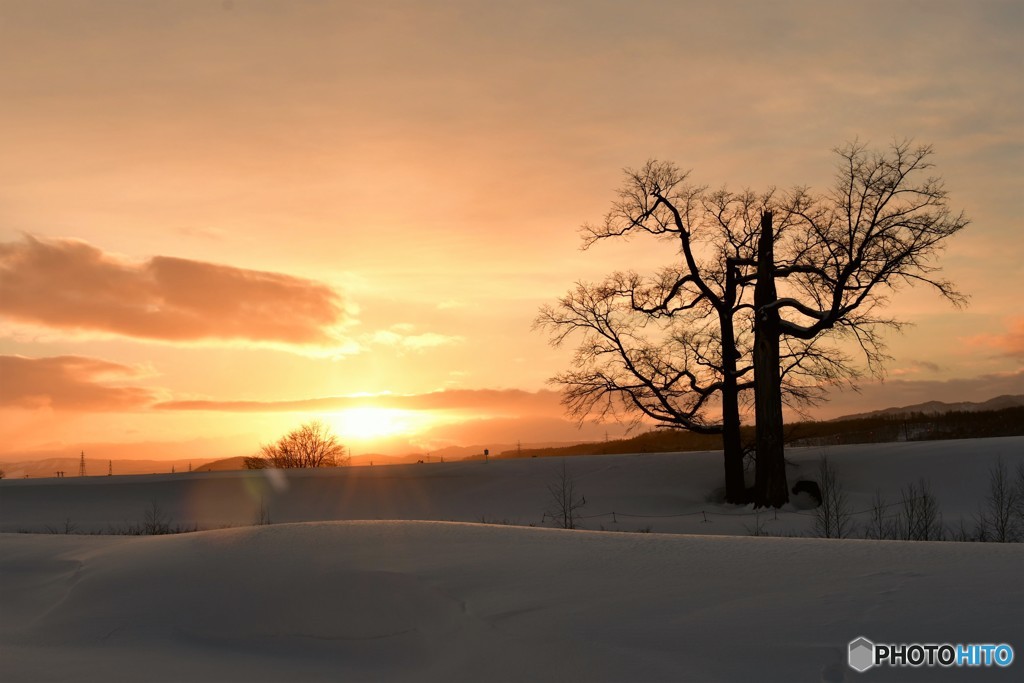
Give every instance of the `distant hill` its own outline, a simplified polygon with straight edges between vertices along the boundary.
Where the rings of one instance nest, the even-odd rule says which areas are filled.
[[[1024,396],[1001,396],[982,403],[943,404],[938,402],[898,408],[823,422],[798,422],[785,424],[784,440],[791,446],[806,446],[990,437],[1024,435]],[[631,438],[557,448],[545,448],[503,452],[496,456],[501,458],[696,451],[722,449],[721,437],[665,428],[657,428]],[[744,444],[752,444],[755,436],[753,426],[746,425],[740,430]],[[934,405],[944,408],[930,412],[921,408]]]
[[[211,461],[198,467],[194,467],[192,471],[198,472],[229,471],[245,469],[244,464],[245,456],[237,456],[228,458]]]
[[[874,411],[843,416],[832,420],[834,422],[873,418],[878,417],[896,417],[914,414],[934,415],[952,412],[975,412],[999,410],[1007,408],[1024,406],[1024,395],[1002,395],[983,402],[964,402],[948,403],[937,401],[933,401],[902,407],[892,407]]]
[[[393,456],[378,454],[360,454],[351,457],[351,465],[356,466],[409,464],[425,458],[425,454],[410,454],[399,456]],[[192,470],[198,472],[239,470],[246,469],[245,465],[246,455],[212,461]]]
[[[105,476],[109,473],[116,475],[169,473],[173,471],[179,473],[188,472],[190,467],[195,471],[210,460],[205,459],[147,460],[118,459],[114,460],[103,460],[86,458],[86,476]],[[27,461],[1,461],[0,468],[9,479],[56,477],[58,472],[63,472],[63,476],[68,478],[77,477],[79,473],[80,459],[71,457],[61,457]]]
[[[389,455],[377,453],[363,453],[352,456],[350,465],[355,466],[380,466],[433,462],[483,459],[483,453],[486,447],[492,457],[514,457],[521,452],[524,457],[538,449],[542,449],[582,447],[584,451],[594,452],[594,445],[581,444],[580,442],[538,442],[523,444],[496,444],[492,446],[475,445],[469,446],[452,446],[421,452],[415,452],[398,455]],[[191,470],[197,472],[238,470],[245,469],[245,456],[238,456],[208,462]]]
[[[485,445],[475,445],[467,447],[450,447],[431,452],[431,456],[442,455],[447,459],[474,460],[483,460],[485,448],[489,453],[489,457],[527,457],[539,450],[563,449],[567,448],[582,447],[594,452],[594,442],[584,441],[572,441],[568,442],[533,442],[514,444],[516,443],[498,443]]]
[[[504,450],[494,457],[503,458],[547,457],[560,456],[615,454],[717,450],[722,448],[721,436],[716,435],[704,435],[678,429],[656,428],[628,439],[617,439],[600,442],[594,442]],[[753,430],[748,427],[743,430],[748,439],[753,437]]]

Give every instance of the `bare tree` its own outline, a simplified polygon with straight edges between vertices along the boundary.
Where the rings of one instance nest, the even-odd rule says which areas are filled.
[[[171,533],[171,520],[169,516],[165,514],[158,504],[152,500],[150,507],[145,510],[142,524],[140,526],[140,533],[144,535],[162,535]]]
[[[827,457],[823,456],[819,462],[818,482],[821,493],[821,502],[815,511],[815,528],[819,536],[827,538],[843,538],[849,536],[851,524],[851,517],[844,489],[839,481],[835,471]]]
[[[749,294],[754,277],[755,251],[762,210],[773,202],[774,193],[710,191],[688,183],[688,174],[669,163],[650,161],[640,170],[628,170],[618,198],[602,224],[583,226],[584,249],[608,239],[648,233],[677,247],[677,262],[650,276],[618,271],[599,283],[580,283],[553,306],[543,306],[534,325],[549,332],[556,347],[571,337],[579,342],[570,370],[551,379],[564,388],[564,405],[576,419],[615,417],[722,436],[727,501],[746,503],[740,411],[741,392],[753,388]],[[845,377],[842,356],[819,352],[820,337],[790,342],[779,356],[780,374],[787,398],[799,405],[816,399],[818,384]]]
[[[552,379],[565,388],[565,405],[577,420],[614,414],[700,432],[722,434],[727,500],[746,503],[739,410],[742,390],[755,387],[757,446],[754,505],[778,507],[788,501],[782,426],[784,401],[800,406],[820,399],[825,384],[856,381],[860,373],[840,346],[849,339],[863,352],[868,370],[880,375],[886,357],[881,333],[902,323],[881,314],[889,296],[903,286],[925,282],[957,305],[965,299],[949,282],[938,278],[935,261],[946,240],[968,224],[966,217],[950,212],[941,180],[927,175],[932,148],[896,142],[886,152],[873,152],[856,142],[835,150],[841,161],[833,190],[820,195],[800,186],[786,193],[711,191],[688,183],[688,174],[669,163],[650,161],[640,170],[628,170],[619,197],[601,225],[583,227],[584,248],[600,241],[647,233],[676,246],[679,261],[649,278],[630,272],[616,273],[600,283],[581,283],[554,306],[543,307],[534,325],[550,332],[554,345],[581,338],[571,370]]]
[[[935,261],[948,239],[969,224],[964,215],[950,211],[942,179],[930,175],[932,147],[904,141],[892,144],[886,152],[871,151],[857,141],[835,150],[841,161],[832,192],[817,196],[805,188],[795,188],[775,207],[763,213],[758,249],[754,360],[756,388],[757,462],[754,505],[778,507],[788,501],[782,435],[781,389],[777,374],[780,339],[785,338],[809,340],[827,332],[850,338],[861,348],[869,368],[880,373],[885,356],[881,333],[886,329],[899,329],[902,323],[881,313],[891,295],[904,286],[924,283],[958,306],[967,301],[951,282],[941,279]]]
[[[1018,517],[1020,491],[1015,485],[1002,458],[998,458],[990,468],[989,491],[986,497],[986,507],[979,515],[977,536],[981,539],[998,542],[1013,542],[1020,539],[1022,532]]]
[[[688,174],[672,164],[650,161],[640,170],[626,170],[626,180],[603,224],[583,226],[584,248],[606,239],[646,233],[667,240],[678,248],[679,262],[647,278],[632,272],[616,273],[599,284],[581,283],[553,307],[543,307],[534,325],[548,329],[556,346],[577,332],[583,338],[572,363],[575,369],[552,379],[565,388],[565,406],[578,419],[624,414],[702,433],[722,434],[725,459],[726,498],[741,503],[745,496],[738,396],[749,368],[741,368],[734,319],[746,285],[738,264],[729,260],[748,238],[741,224],[729,224],[724,208],[718,221],[707,189],[688,184]],[[713,233],[720,237],[702,255],[699,240]]]
[[[764,220],[774,206],[787,202],[773,190],[762,193],[714,191],[688,183],[688,174],[671,163],[651,161],[639,170],[626,170],[626,181],[602,224],[583,226],[584,249],[602,240],[647,233],[677,248],[677,262],[648,277],[621,271],[598,283],[580,283],[554,306],[543,306],[534,326],[547,330],[556,346],[571,338],[580,340],[570,370],[551,379],[564,388],[564,405],[577,420],[613,416],[723,436],[726,500],[736,503],[747,502],[740,411],[743,391],[754,388],[754,325],[752,297],[758,286],[758,251]],[[776,373],[774,393],[797,409],[821,399],[823,385],[852,381],[858,374],[845,355],[826,343],[828,330],[802,338],[780,335],[772,334],[774,353],[770,362]],[[767,275],[759,280],[774,286],[773,261],[769,253]],[[768,300],[777,300],[773,289]]]
[[[1014,510],[1018,526],[1024,535],[1024,461],[1018,461],[1016,469],[1015,485],[1016,497],[1016,505]]]
[[[879,488],[873,494],[869,520],[865,526],[864,537],[868,539],[881,540],[894,539],[896,535],[896,523],[894,519],[895,515],[889,515],[887,511],[889,507]]]
[[[250,469],[273,468],[310,468],[344,466],[350,463],[345,448],[339,441],[336,435],[322,421],[314,420],[303,424],[280,439],[276,443],[262,446],[258,454],[245,460],[246,467]]]
[[[562,529],[576,529],[579,525],[579,515],[578,510],[586,504],[585,496],[578,495],[574,478],[569,472],[563,458],[560,471],[557,479],[547,487],[551,498],[552,506],[544,515],[551,517]]]
[[[942,520],[937,501],[930,489],[929,483],[923,477],[916,485],[911,483],[901,489],[901,510],[896,521],[897,532],[900,539],[904,540],[927,541],[941,540],[943,535],[942,526]]]

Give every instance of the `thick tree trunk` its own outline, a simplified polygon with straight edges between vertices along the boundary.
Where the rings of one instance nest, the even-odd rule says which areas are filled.
[[[777,307],[768,307],[778,299],[773,277],[774,257],[774,237],[771,211],[762,215],[758,254],[757,279],[754,294],[755,318],[754,366],[755,380],[756,460],[754,502],[756,507],[779,507],[788,502],[788,488],[785,469],[780,364],[780,328]]]
[[[743,452],[740,431],[740,423],[738,401],[735,376],[724,381],[722,390],[723,434],[723,444],[726,488],[726,501],[735,504],[744,504],[749,502],[746,490],[744,475]]]
[[[734,268],[729,264],[726,279],[724,304],[719,312],[719,320],[721,333],[723,382],[721,391],[722,403],[723,447],[725,474],[726,501],[735,504],[744,504],[749,502],[747,494],[744,475],[743,452],[740,430],[740,422],[737,380],[737,356],[733,323],[733,308],[736,296],[736,282]]]

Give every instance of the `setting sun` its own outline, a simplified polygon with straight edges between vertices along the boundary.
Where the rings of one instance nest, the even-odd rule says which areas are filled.
[[[420,430],[429,420],[423,415],[412,411],[390,408],[361,407],[347,409],[323,416],[332,425],[342,441],[349,440],[368,440],[391,437],[413,433]]]

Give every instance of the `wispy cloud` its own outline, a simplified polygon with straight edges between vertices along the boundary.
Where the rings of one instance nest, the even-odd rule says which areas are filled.
[[[923,372],[932,373],[936,373],[942,370],[940,365],[931,361],[917,359],[909,361],[902,366],[890,369],[887,374],[891,377],[904,377],[917,375]]]
[[[463,342],[464,337],[453,335],[448,335],[432,332],[417,333],[413,325],[399,323],[385,330],[380,330],[365,336],[363,340],[364,344],[390,347],[405,351],[423,351],[427,349]]]
[[[1007,320],[1007,331],[997,334],[981,334],[970,337],[966,340],[968,345],[974,348],[985,349],[993,351],[998,355],[1007,356],[1015,358],[1024,358],[1024,316],[1016,316]]]
[[[519,416],[528,415],[557,417],[561,415],[560,394],[554,391],[543,390],[535,392],[509,389],[505,390],[449,390],[407,395],[391,395],[328,397],[278,401],[233,401],[211,400],[168,401],[155,404],[155,408],[165,410],[217,411],[232,412],[290,412],[340,410],[347,408],[372,406],[376,407],[413,410],[446,410],[469,411],[479,415],[496,415]]]
[[[159,399],[158,392],[142,387],[111,385],[120,381],[138,379],[143,373],[137,368],[98,359],[75,356],[64,356],[45,358],[28,358],[20,356],[0,356],[0,406],[34,409],[41,408],[82,411],[119,411],[143,409]]]
[[[339,294],[322,283],[277,273],[242,269],[220,264],[161,256],[137,263],[114,256],[84,242],[73,240],[44,240],[26,235],[21,242],[0,243],[0,315],[13,321],[66,330],[120,335],[142,339],[178,342],[247,340],[292,345],[338,346],[343,342],[335,331],[350,320]]]

